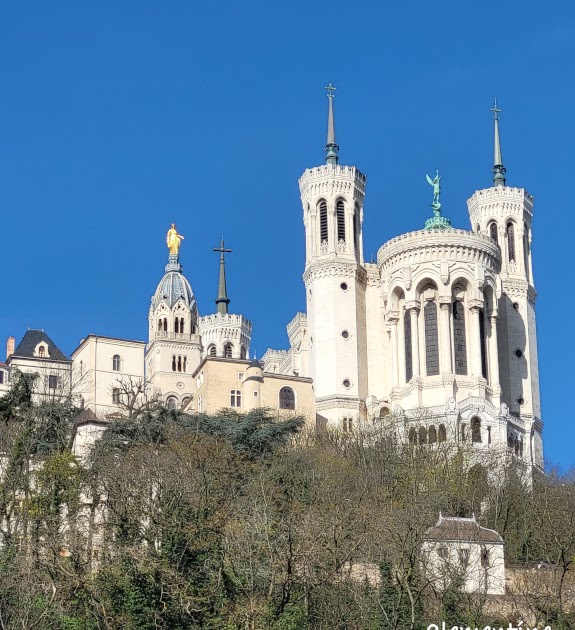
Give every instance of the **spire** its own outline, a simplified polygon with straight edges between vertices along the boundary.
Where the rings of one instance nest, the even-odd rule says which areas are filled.
[[[335,141],[335,130],[333,108],[333,100],[336,88],[331,82],[326,88],[328,100],[328,119],[327,142],[325,149],[326,153],[326,163],[334,165],[338,164],[338,157],[339,147]]]
[[[214,248],[213,251],[220,252],[220,264],[219,277],[218,296],[215,301],[217,305],[217,312],[223,314],[228,314],[228,305],[230,301],[227,295],[225,268],[225,253],[231,253],[232,249],[226,249],[224,244],[223,234],[219,248]]]
[[[501,109],[497,107],[497,102],[495,97],[494,99],[494,105],[491,109],[494,117],[494,165],[492,169],[494,176],[493,183],[494,181],[494,186],[505,186],[506,180],[505,176],[506,170],[502,162],[500,139],[499,132],[499,116]]]

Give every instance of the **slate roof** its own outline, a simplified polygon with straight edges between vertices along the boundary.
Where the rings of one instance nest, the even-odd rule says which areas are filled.
[[[424,539],[437,541],[462,542],[497,543],[503,544],[503,540],[499,534],[494,530],[482,527],[477,522],[474,517],[470,518],[450,517],[444,517],[440,514],[437,524],[426,531]]]
[[[44,358],[49,360],[70,361],[66,355],[60,350],[43,330],[28,329],[24,336],[15,350],[12,356],[16,357],[39,358],[34,355],[34,351],[39,342],[45,342],[48,346],[48,350],[49,356]]]

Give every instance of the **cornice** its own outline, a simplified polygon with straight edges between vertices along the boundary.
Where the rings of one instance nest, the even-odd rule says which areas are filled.
[[[320,278],[331,277],[338,277],[348,279],[356,279],[360,284],[365,285],[367,281],[367,273],[364,267],[355,262],[349,262],[331,258],[330,259],[316,261],[308,265],[304,272],[303,277],[306,287],[311,282]]]

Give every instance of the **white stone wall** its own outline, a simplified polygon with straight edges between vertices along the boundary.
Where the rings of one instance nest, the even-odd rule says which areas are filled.
[[[505,595],[505,585],[504,545],[500,543],[495,544],[459,541],[425,541],[422,546],[422,563],[427,577],[438,590],[445,591],[455,579],[461,577],[463,581],[462,591],[469,593],[480,593],[492,595]],[[487,564],[481,559],[484,553],[488,554]],[[468,559],[466,564],[462,561],[466,554]]]

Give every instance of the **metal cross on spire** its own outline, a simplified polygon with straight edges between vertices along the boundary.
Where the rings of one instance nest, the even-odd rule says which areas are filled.
[[[490,111],[493,112],[494,126],[494,165],[492,169],[494,176],[493,182],[495,186],[505,186],[506,181],[505,176],[506,170],[503,164],[502,158],[499,128],[499,122],[500,118],[499,115],[501,110],[497,105],[497,101],[494,96],[494,104]]]
[[[496,120],[499,120],[499,114],[501,113],[501,109],[497,106],[497,101],[495,96],[494,98],[494,104],[490,111],[493,112],[495,121]]]
[[[326,89],[328,98],[332,98],[335,96],[335,92],[337,88],[330,82],[325,88]]]
[[[230,299],[228,298],[227,291],[225,269],[225,253],[232,253],[231,249],[225,247],[224,238],[222,234],[220,245],[218,248],[213,248],[213,252],[220,252],[220,258],[219,282],[218,291],[218,296],[216,300],[217,308],[218,313],[227,314],[228,312],[228,306]]]
[[[338,157],[339,147],[336,143],[335,138],[335,131],[333,107],[333,101],[335,94],[336,87],[331,82],[324,88],[326,89],[329,103],[328,110],[328,118],[327,141],[325,149],[326,153],[326,164],[336,165],[338,162]]]

